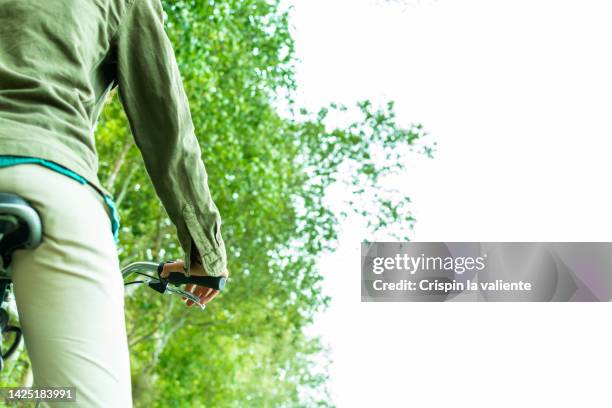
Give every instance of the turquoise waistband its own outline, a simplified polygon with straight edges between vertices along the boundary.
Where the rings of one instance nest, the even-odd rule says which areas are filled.
[[[52,162],[42,159],[33,157],[11,156],[0,156],[0,167],[5,167],[23,164],[38,164],[49,168],[57,172],[74,179],[84,185],[88,184],[86,179],[74,172]],[[119,214],[115,203],[110,195],[106,195],[99,192],[102,196],[111,213],[111,228],[116,243],[118,244],[119,241],[118,237],[119,233],[120,221]]]

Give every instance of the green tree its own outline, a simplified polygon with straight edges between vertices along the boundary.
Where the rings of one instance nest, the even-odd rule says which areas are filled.
[[[413,223],[408,198],[380,188],[378,181],[386,175],[403,169],[408,149],[431,155],[432,148],[420,142],[425,135],[420,124],[403,128],[397,124],[392,103],[379,109],[366,101],[355,105],[360,118],[341,128],[328,126],[328,117],[347,111],[346,107],[333,105],[314,113],[298,109],[293,101],[295,60],[294,45],[289,30],[289,15],[276,0],[164,0],[167,31],[174,45],[207,168],[211,191],[224,220],[223,233],[228,251],[231,280],[226,291],[203,311],[185,308],[174,299],[162,297],[144,288],[129,287],[126,308],[136,405],[143,407],[324,407],[332,405],[326,390],[325,352],[318,339],[306,336],[303,330],[328,303],[315,261],[322,252],[333,250],[337,236],[335,228],[342,217],[366,216],[373,232],[400,221],[409,230]],[[99,121],[96,134],[100,163],[100,178],[114,194],[122,216],[120,255],[122,264],[144,259],[157,261],[181,256],[173,227],[155,195],[135,145],[117,95],[113,94]],[[347,198],[346,211],[336,214],[325,202],[326,189],[338,180],[350,186],[353,195]],[[289,106],[288,113],[280,114],[280,105]],[[14,370],[14,383],[24,371]]]

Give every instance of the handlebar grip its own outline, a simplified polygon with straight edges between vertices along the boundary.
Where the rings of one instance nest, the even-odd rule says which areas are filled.
[[[201,276],[187,276],[180,272],[171,272],[167,278],[165,278],[169,283],[176,284],[194,284],[199,286],[203,286],[220,291],[224,288],[227,278],[223,277]]]

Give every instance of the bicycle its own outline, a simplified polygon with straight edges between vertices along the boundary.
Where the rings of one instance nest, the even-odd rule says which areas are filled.
[[[0,192],[0,340],[4,339],[5,335],[13,333],[14,340],[4,353],[2,347],[2,341],[0,341],[0,373],[4,365],[4,360],[12,356],[18,348],[21,342],[22,334],[20,328],[9,324],[9,314],[5,308],[12,284],[8,271],[14,251],[20,249],[34,249],[41,243],[43,227],[41,220],[35,209],[23,198],[13,194]],[[187,276],[180,272],[171,272],[168,277],[162,279],[161,275],[164,265],[172,261],[159,262],[133,262],[121,270],[125,285],[143,284],[162,294],[167,293],[177,295],[192,301],[203,309],[205,305],[200,305],[199,298],[192,293],[181,289],[179,285],[188,284],[194,284],[222,291],[228,278],[222,277],[200,276]],[[148,278],[145,280],[127,280],[134,275]]]

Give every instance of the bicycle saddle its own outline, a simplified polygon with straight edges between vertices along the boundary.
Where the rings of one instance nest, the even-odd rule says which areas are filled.
[[[19,249],[28,249],[35,248],[40,242],[42,234],[41,220],[37,212],[22,198],[14,194],[0,192],[0,272],[6,271],[10,263],[13,251]]]

